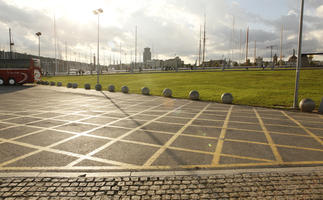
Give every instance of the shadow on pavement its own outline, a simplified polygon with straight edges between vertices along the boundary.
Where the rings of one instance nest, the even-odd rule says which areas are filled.
[[[125,111],[119,106],[109,97],[103,92],[101,91],[102,94],[109,100],[123,113],[130,118],[127,119],[130,119],[134,122],[139,126],[143,125],[141,124],[134,119]],[[186,162],[184,161],[179,157],[175,155],[175,154],[170,151],[168,153],[172,158],[173,156],[173,159],[177,161],[178,165],[182,165]],[[140,129],[146,133],[148,133],[151,138],[155,141],[157,142],[157,144],[163,145],[163,142],[161,141],[153,135],[151,134],[149,134],[149,130],[146,130],[143,128]]]
[[[28,84],[30,85],[19,85],[11,86],[7,85],[3,86],[0,86],[0,94],[3,94],[15,92],[23,90],[28,89],[35,87],[35,85],[34,85]]]

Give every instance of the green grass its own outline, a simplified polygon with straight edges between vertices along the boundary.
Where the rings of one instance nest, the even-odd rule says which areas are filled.
[[[118,92],[123,85],[127,85],[131,93],[141,93],[140,89],[145,86],[149,87],[152,95],[161,95],[163,88],[171,88],[173,92],[173,97],[180,98],[187,98],[190,90],[195,90],[199,91],[201,100],[220,102],[221,93],[228,92],[233,94],[235,104],[269,107],[283,107],[287,108],[292,107],[294,91],[295,77],[295,70],[285,70],[283,71],[235,71],[213,72],[173,73],[134,74],[101,75],[100,80],[103,90],[107,90],[108,85],[114,84]],[[318,106],[323,96],[323,70],[302,70],[300,76],[300,80],[299,99],[306,98],[310,98],[314,100]],[[96,75],[90,75],[88,76],[74,76],[52,77],[43,77],[43,80],[52,81],[56,82],[61,81],[65,87],[68,82],[78,83],[79,87],[84,87],[84,83],[90,83],[93,89],[96,83]]]

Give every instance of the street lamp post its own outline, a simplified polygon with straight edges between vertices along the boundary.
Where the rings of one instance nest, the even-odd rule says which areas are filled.
[[[301,55],[302,37],[303,19],[304,1],[305,0],[301,0],[300,20],[299,27],[298,47],[298,54],[296,70],[296,75],[295,86],[294,97],[293,108],[296,109],[298,108],[298,92],[299,82],[299,78],[301,63]]]
[[[98,25],[97,30],[98,28],[97,35],[97,40],[98,38],[97,47],[97,84],[99,84],[99,65],[100,67],[99,60],[99,17],[102,12],[103,14],[103,9],[101,8],[94,10],[93,13],[98,16]]]
[[[36,32],[38,33],[35,33],[37,37],[38,35],[38,48],[39,60],[40,58],[40,40],[41,32]]]

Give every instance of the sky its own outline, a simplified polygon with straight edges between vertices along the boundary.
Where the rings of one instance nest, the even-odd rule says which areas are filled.
[[[38,55],[38,39],[35,33],[41,31],[41,56],[55,57],[54,34],[54,17],[56,24],[56,31],[59,57],[63,59],[74,60],[89,62],[97,50],[97,30],[98,16],[93,14],[93,10],[102,8],[103,12],[100,16],[100,63],[105,64],[118,60],[129,63],[134,60],[135,38],[135,29],[137,25],[137,61],[142,59],[142,52],[145,47],[150,47],[153,59],[166,59],[180,56],[185,62],[194,64],[198,56],[200,29],[204,22],[204,13],[206,17],[206,60],[215,59],[226,59],[241,60],[245,58],[246,30],[249,26],[249,50],[248,57],[253,61],[256,40],[256,55],[270,59],[270,49],[266,47],[273,45],[273,53],[280,55],[280,44],[281,30],[283,25],[283,57],[286,61],[292,53],[293,49],[297,49],[299,18],[300,0],[162,0],[35,0],[0,0],[0,49],[9,50],[9,44],[8,28],[11,28],[14,42],[14,50],[19,52]],[[303,52],[323,52],[323,0],[305,0],[303,39]]]

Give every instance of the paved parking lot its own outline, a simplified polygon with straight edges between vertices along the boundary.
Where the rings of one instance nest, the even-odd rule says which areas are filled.
[[[35,170],[66,171],[71,170],[82,171],[115,170],[178,169],[228,168],[282,166],[317,166],[323,164],[323,116],[316,114],[308,114],[278,110],[177,99],[129,94],[89,91],[82,89],[70,89],[51,86],[19,86],[15,87],[0,87],[0,171],[30,171]]]

